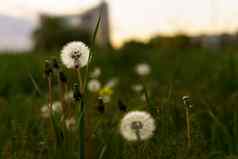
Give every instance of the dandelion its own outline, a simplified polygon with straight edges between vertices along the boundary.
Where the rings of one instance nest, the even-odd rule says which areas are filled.
[[[89,55],[90,51],[88,47],[82,42],[78,41],[74,41],[69,43],[64,46],[61,52],[61,59],[64,65],[68,68],[81,68],[87,65],[89,60]]]
[[[54,102],[52,105],[52,111],[57,113],[61,113],[62,111],[62,107],[61,103],[57,101],[58,102]]]
[[[67,100],[72,100],[73,98],[73,91],[72,90],[70,91],[69,92],[65,94],[64,98]]]
[[[47,105],[45,105],[41,107],[41,116],[44,118],[49,118],[50,116],[50,112]]]
[[[144,140],[148,139],[153,136],[154,132],[156,128],[154,119],[153,118],[149,113],[142,111],[133,111],[126,114],[121,121],[120,126],[120,132],[121,134],[126,140],[131,141],[137,141]]]
[[[102,99],[104,103],[109,103],[111,100],[111,95],[113,94],[113,90],[109,87],[104,87],[99,91],[99,95]]]
[[[133,85],[132,88],[133,91],[138,93],[142,91],[143,89],[143,85],[139,84],[135,84],[137,85]]]
[[[192,107],[192,101],[190,97],[188,96],[183,96],[182,99],[184,103],[185,107],[186,115],[186,120],[187,134],[186,133],[187,137],[187,140],[188,148],[190,148],[192,143],[191,130],[191,124],[190,126],[191,122],[190,115],[190,110]]]
[[[101,74],[101,69],[98,67],[97,67],[91,72],[90,77],[93,78],[98,78]]]
[[[101,87],[101,83],[97,80],[95,79],[93,79],[89,81],[88,84],[88,90],[92,92],[94,92],[94,93],[99,91]]]
[[[72,117],[70,118],[65,120],[65,124],[67,129],[73,131],[76,129],[76,121],[74,117]]]
[[[151,70],[150,65],[149,65],[145,63],[140,63],[142,64],[138,64],[135,69],[137,74],[141,76],[145,76],[150,74]]]
[[[50,116],[50,111],[48,105],[43,105],[41,108],[41,116],[44,118],[49,118]],[[61,103],[57,101],[56,103],[55,101],[52,105],[52,113],[61,113],[62,112],[62,108]]]

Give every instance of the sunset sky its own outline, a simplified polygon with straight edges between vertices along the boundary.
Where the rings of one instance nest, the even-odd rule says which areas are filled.
[[[213,33],[226,31],[227,32],[232,32],[238,29],[238,0],[107,0],[110,10],[111,27],[112,33],[112,38],[115,44],[119,44],[123,41],[131,38],[146,39],[158,33],[170,34],[170,35],[176,32],[186,32],[191,34],[206,33]],[[1,3],[0,8],[0,14],[15,16],[36,22],[37,20],[37,15],[41,12],[47,12],[57,14],[68,14],[82,11],[95,5],[101,1],[97,0],[0,0]]]

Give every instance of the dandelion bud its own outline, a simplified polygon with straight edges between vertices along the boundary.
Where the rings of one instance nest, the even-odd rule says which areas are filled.
[[[188,108],[192,108],[192,101],[190,97],[188,96],[184,96],[182,97],[184,105],[188,107]]]
[[[61,82],[66,83],[67,82],[67,78],[63,71],[60,71],[59,74],[59,78]]]
[[[118,104],[119,110],[122,112],[127,112],[127,106],[120,100],[119,99]]]
[[[45,60],[44,73],[47,78],[48,76],[49,78],[50,74],[52,74],[53,71],[49,61],[47,60]]]
[[[56,58],[53,58],[52,61],[52,65],[54,69],[58,70],[60,67]]]
[[[105,111],[105,105],[102,98],[100,96],[98,99],[98,104],[97,109],[99,113],[103,114]]]
[[[73,96],[76,101],[79,101],[81,97],[79,85],[78,84],[74,84],[73,92]]]

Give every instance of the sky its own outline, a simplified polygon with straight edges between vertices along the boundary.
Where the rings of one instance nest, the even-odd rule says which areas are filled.
[[[172,35],[178,32],[185,32],[194,35],[202,33],[234,32],[234,31],[238,30],[238,0],[105,0],[109,3],[111,25],[112,35],[112,39],[115,45],[119,45],[123,42],[130,39],[137,39],[146,40],[157,34],[165,34]],[[100,2],[100,0],[0,0],[0,14],[14,16],[35,22],[37,19],[37,15],[41,12],[45,12],[55,14],[67,14],[84,11]]]

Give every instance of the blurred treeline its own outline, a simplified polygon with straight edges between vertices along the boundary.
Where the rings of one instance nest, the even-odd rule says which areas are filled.
[[[75,40],[79,40],[83,41],[87,44],[89,44],[92,33],[80,27],[80,25],[73,27],[67,23],[67,20],[61,17],[47,16],[42,16],[41,23],[32,34],[32,38],[34,42],[34,50],[53,51],[58,49],[62,47],[66,43]],[[209,35],[189,36],[184,33],[178,33],[173,36],[166,36],[160,35],[152,37],[149,42],[145,44],[151,47],[162,48],[194,48],[192,47],[201,48],[210,48],[214,49],[228,47],[236,47],[238,43],[238,33],[230,34],[226,34],[226,33],[214,35]],[[134,41],[124,44],[127,46],[131,44],[134,46]]]

